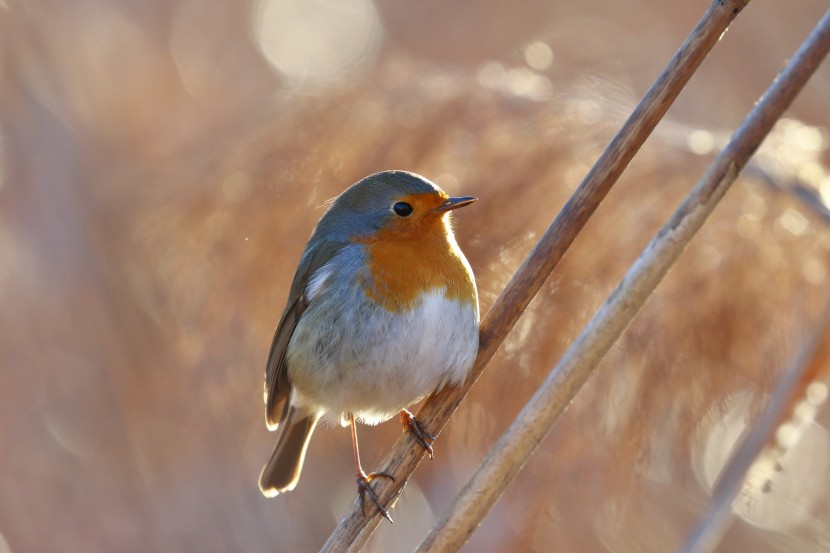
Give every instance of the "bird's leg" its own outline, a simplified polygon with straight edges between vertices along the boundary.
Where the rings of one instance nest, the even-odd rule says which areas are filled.
[[[393,476],[384,472],[374,472],[367,475],[362,468],[359,455],[359,450],[356,431],[356,425],[353,414],[349,414],[349,419],[350,423],[355,465],[357,473],[356,478],[361,509],[365,517],[365,496],[367,493],[382,515],[391,523],[394,523],[387,510],[381,504],[377,495],[370,485],[371,481],[379,477],[384,477],[396,481]]]
[[[411,433],[418,443],[424,448],[431,459],[434,458],[432,443],[436,440],[436,436],[428,432],[423,425],[411,412],[403,408],[400,412],[400,418],[403,428]]]

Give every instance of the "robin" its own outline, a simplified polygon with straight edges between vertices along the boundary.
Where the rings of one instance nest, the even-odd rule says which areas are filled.
[[[321,417],[350,426],[361,506],[367,493],[385,517],[392,520],[370,485],[373,479],[393,476],[382,472],[366,474],[361,466],[355,425],[357,421],[375,426],[399,413],[402,424],[431,455],[434,436],[405,408],[446,384],[459,385],[465,380],[477,354],[479,315],[478,295],[471,267],[458,246],[450,224],[449,212],[477,201],[472,197],[452,197],[423,177],[402,170],[375,173],[354,184],[335,199],[314,230],[299,263],[285,307],[276,330],[267,362],[265,384],[266,422],[269,430],[280,430],[273,454],[260,475],[260,490],[269,498],[296,487],[309,441]]]

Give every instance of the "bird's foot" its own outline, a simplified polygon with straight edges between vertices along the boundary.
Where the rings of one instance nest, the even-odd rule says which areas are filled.
[[[410,412],[406,409],[402,409],[400,413],[401,422],[405,430],[409,431],[420,445],[427,451],[430,459],[434,459],[434,454],[432,445],[436,438],[436,436],[427,431],[421,422]]]
[[[367,475],[362,469],[358,471],[356,478],[361,509],[365,517],[365,495],[367,494],[383,516],[391,523],[394,523],[387,510],[382,506],[376,493],[370,485],[371,481],[379,477],[390,478],[394,483],[395,479],[391,474],[383,472],[374,472]]]

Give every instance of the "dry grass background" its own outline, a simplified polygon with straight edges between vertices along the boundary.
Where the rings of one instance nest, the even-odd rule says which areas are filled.
[[[706,2],[530,2],[520,10],[507,1],[453,3],[378,1],[374,6],[383,32],[356,68],[330,83],[309,89],[268,66],[250,26],[260,3],[16,1],[0,2],[0,484],[0,552],[175,551],[310,551],[320,547],[354,493],[348,432],[321,428],[312,444],[302,480],[294,493],[268,501],[259,495],[255,478],[272,445],[262,420],[261,384],[265,355],[299,255],[327,199],[369,172],[397,167],[423,173],[452,193],[476,195],[481,201],[456,217],[459,240],[477,274],[484,312],[699,15]],[[789,190],[793,184],[830,194],[828,171],[830,72],[823,67],[746,176],[739,182],[466,548],[470,551],[666,551],[676,547],[706,502],[711,480],[742,427],[756,415],[775,381],[827,302],[830,231],[826,218]],[[786,6],[757,2],[742,14],[569,252],[437,443],[436,460],[422,464],[393,513],[397,524],[380,528],[371,551],[407,551],[413,547],[714,155],[705,145],[726,137],[824,10],[823,2],[803,0]],[[721,551],[830,551],[830,414],[825,406],[770,487],[748,488]],[[400,427],[391,423],[361,432],[366,467],[380,460]],[[551,46],[554,63],[537,71],[528,67],[525,46],[537,40]]]

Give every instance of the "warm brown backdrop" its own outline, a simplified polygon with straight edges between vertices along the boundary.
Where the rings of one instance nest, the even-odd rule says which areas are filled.
[[[453,193],[477,195],[481,201],[457,217],[459,240],[477,273],[484,311],[707,5],[704,1],[463,2],[350,0],[332,4],[296,0],[214,1],[0,0],[0,552],[298,552],[318,549],[355,493],[348,432],[322,427],[312,443],[301,485],[289,495],[265,501],[255,480],[273,442],[262,421],[261,382],[265,357],[297,260],[324,201],[369,172],[396,167],[421,172]],[[740,430],[753,418],[829,297],[830,230],[820,207],[791,192],[794,187],[830,198],[827,149],[830,144],[830,66],[822,67],[744,179],[737,185],[464,551],[669,551],[676,547],[708,499],[709,487]],[[556,271],[437,443],[437,459],[423,464],[370,547],[375,552],[411,550],[701,171],[826,8],[824,0],[758,1],[739,17]],[[719,551],[830,551],[830,413],[825,403],[771,481],[750,484],[737,507],[738,517]],[[400,429],[394,423],[362,430],[365,465],[373,468]]]

